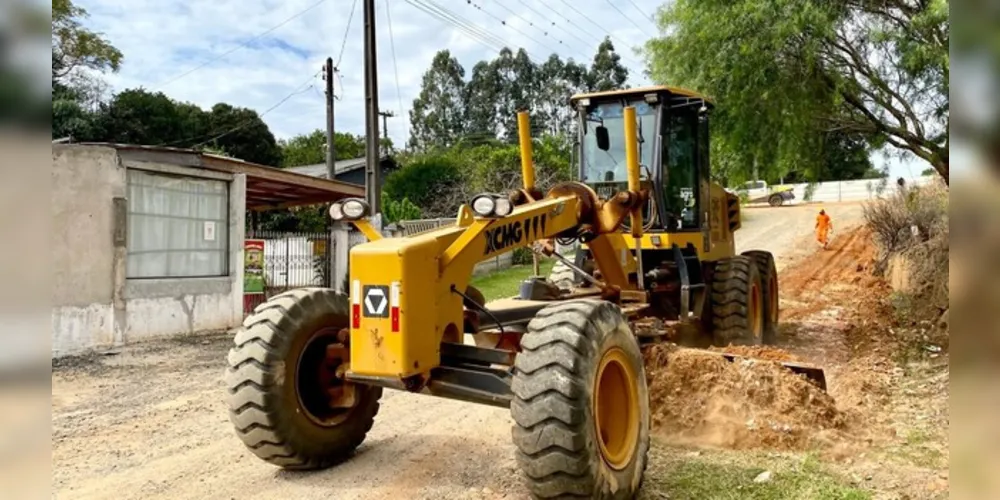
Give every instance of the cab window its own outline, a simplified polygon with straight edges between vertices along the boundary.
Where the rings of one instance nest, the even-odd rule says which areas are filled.
[[[671,222],[668,229],[697,229],[699,208],[698,197],[698,147],[696,132],[698,123],[696,113],[669,113],[664,119],[664,132],[663,151],[665,174],[665,180],[663,198],[664,207],[671,221],[680,220],[680,228],[675,227],[676,222]]]

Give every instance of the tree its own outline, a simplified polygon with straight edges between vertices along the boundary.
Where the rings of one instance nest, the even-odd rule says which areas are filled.
[[[282,159],[279,166],[288,167],[326,163],[326,131],[317,129],[310,133],[299,135],[286,140],[281,140],[277,143],[281,149]],[[363,137],[343,132],[334,132],[334,147],[335,161],[357,158],[365,156],[365,141]]]
[[[496,74],[496,111],[498,118],[500,137],[507,142],[516,142],[518,138],[517,112],[523,110],[532,110],[536,101],[539,83],[537,79],[537,68],[524,49],[519,49],[516,54],[506,47],[491,64]]]
[[[214,136],[207,143],[215,147],[221,148],[238,158],[251,162],[271,166],[278,166],[281,161],[281,150],[278,146],[275,138],[266,124],[254,110],[246,108],[239,108],[223,103],[217,103],[212,109],[209,116],[210,132]]]
[[[175,102],[161,92],[152,93],[140,88],[126,90],[116,95],[110,102],[103,106],[98,119],[101,125],[98,131],[99,137],[88,138],[94,140],[130,144],[186,146],[191,144],[175,144],[189,138],[197,138],[197,133],[205,130],[200,128],[193,130],[186,129]]]
[[[401,200],[406,199],[424,210],[425,214],[436,216],[445,214],[434,210],[443,198],[442,194],[451,190],[460,180],[461,175],[458,164],[451,156],[441,153],[434,153],[429,155],[418,156],[398,170],[387,177],[383,185],[383,191],[386,197],[392,200]]]
[[[659,16],[660,31],[669,35],[649,42],[645,49],[652,76],[659,81],[695,88],[713,97],[722,106],[714,120],[714,130],[745,169],[755,165],[787,171],[794,165],[807,165],[814,170],[822,170],[821,146],[825,133],[835,131],[860,134],[872,138],[875,146],[886,144],[926,160],[942,177],[948,177],[948,9],[946,0],[907,1],[903,0],[829,2],[824,0],[678,0],[661,9]]]
[[[413,102],[413,106],[410,113],[411,131],[410,145],[415,148],[425,150],[434,147],[447,147],[462,135],[464,127],[465,99],[465,70],[458,61],[448,50],[442,50],[436,54],[428,71],[423,75],[421,92]]]
[[[117,73],[123,59],[122,53],[112,45],[100,34],[82,27],[80,20],[88,16],[87,10],[77,6],[70,0],[52,0],[52,76],[54,82],[61,80],[77,70],[86,68],[103,72],[109,70]]]
[[[464,133],[467,139],[483,138],[488,139],[494,139],[498,136],[499,128],[497,114],[497,102],[499,91],[499,81],[495,66],[486,61],[481,61],[474,66],[469,82],[465,88],[466,113],[465,118],[466,124]]]
[[[576,113],[568,104],[569,96],[587,90],[588,68],[571,60],[564,62],[554,53],[538,70],[539,87],[535,106],[532,110],[532,121],[538,123],[542,129],[551,134],[563,135],[571,133],[575,128]]]
[[[628,70],[621,62],[621,56],[615,52],[615,48],[609,37],[606,37],[599,46],[592,62],[588,82],[591,91],[606,91],[626,88],[625,84],[629,75]]]

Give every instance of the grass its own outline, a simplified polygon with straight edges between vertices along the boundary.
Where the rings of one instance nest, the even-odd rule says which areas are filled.
[[[532,275],[532,265],[516,265],[504,270],[473,277],[470,284],[480,290],[484,295],[487,301],[514,296],[518,294],[520,282]],[[545,259],[540,262],[541,276],[547,276],[555,263],[555,259]]]
[[[872,498],[871,493],[855,487],[824,469],[816,459],[810,456],[802,458],[740,452],[704,452],[697,456],[681,450],[655,446],[650,455],[652,464],[647,472],[640,499],[701,500],[866,500]],[[772,471],[771,480],[759,483],[753,481],[765,470]]]

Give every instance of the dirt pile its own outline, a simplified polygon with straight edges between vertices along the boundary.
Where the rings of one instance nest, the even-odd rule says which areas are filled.
[[[831,397],[806,379],[789,371],[772,361],[757,359],[739,359],[733,363],[720,356],[701,351],[683,349],[669,344],[649,347],[645,352],[645,359],[654,429],[674,442],[738,449],[765,447],[783,449],[802,448],[843,427],[846,421]]]

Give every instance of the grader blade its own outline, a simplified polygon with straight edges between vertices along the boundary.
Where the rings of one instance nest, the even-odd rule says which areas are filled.
[[[802,375],[813,382],[821,389],[825,392],[827,388],[825,373],[822,368],[800,363],[788,361],[776,361],[782,366],[794,373]],[[725,353],[714,353],[719,354],[731,362],[741,359],[748,359],[746,357]]]

